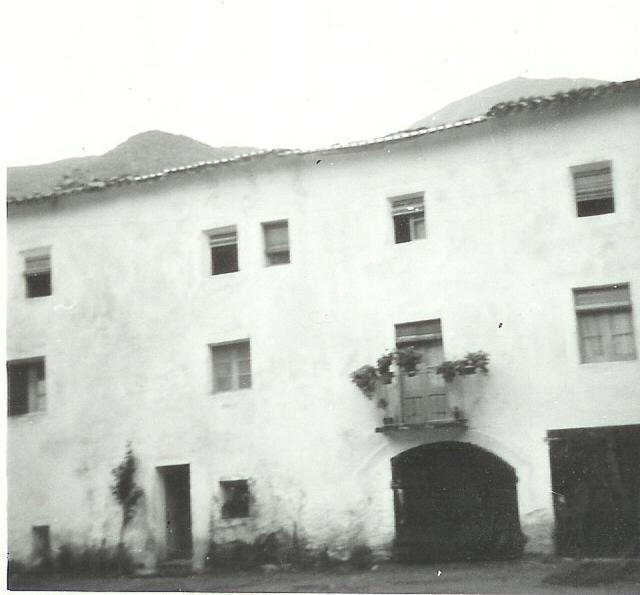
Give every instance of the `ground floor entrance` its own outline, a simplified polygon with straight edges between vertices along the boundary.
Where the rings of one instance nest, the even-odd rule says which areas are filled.
[[[640,425],[554,430],[548,433],[556,525],[555,537],[556,553],[561,556],[580,557],[614,557],[639,555],[640,511]]]
[[[442,442],[422,446],[406,451],[392,459],[392,471],[394,495],[396,534],[395,550],[397,558],[405,560],[461,560],[514,557],[522,553],[523,539],[519,521],[515,473],[512,467],[498,457],[474,445],[456,442]]]
[[[191,497],[190,490],[190,470],[189,465],[175,465],[158,467],[162,481],[164,496],[164,515],[166,530],[166,545],[167,559],[171,560],[180,559],[188,559],[192,557]]]

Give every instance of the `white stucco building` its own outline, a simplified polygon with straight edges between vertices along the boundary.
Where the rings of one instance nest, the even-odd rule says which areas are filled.
[[[210,542],[249,541],[273,531],[298,536],[311,546],[341,553],[360,542],[382,552],[419,550],[426,557],[475,554],[479,549],[503,556],[522,527],[528,551],[552,551],[555,526],[557,551],[619,555],[637,533],[640,499],[640,81],[500,105],[471,120],[315,151],[263,152],[148,176],[105,181],[39,196],[8,197],[8,534],[11,557],[29,563],[36,549],[118,542],[120,511],[110,492],[111,474],[130,441],[139,465],[137,480],[146,495],[129,538],[141,564],[184,557],[201,569]],[[413,345],[424,354],[416,377],[397,371],[390,385],[378,383],[375,390],[390,403],[385,413],[351,383],[350,373],[397,346]],[[438,364],[481,349],[490,355],[489,372],[445,381],[434,372]]]

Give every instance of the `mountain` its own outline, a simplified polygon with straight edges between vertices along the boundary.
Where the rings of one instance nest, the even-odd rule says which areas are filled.
[[[441,109],[422,119],[410,125],[408,129],[436,126],[443,124],[450,123],[484,114],[496,104],[507,101],[514,101],[524,97],[547,95],[579,88],[596,86],[608,82],[592,79],[557,78],[551,79],[534,79],[518,77],[490,87],[447,105]]]
[[[144,132],[131,137],[103,155],[71,158],[46,164],[11,167],[7,167],[7,195],[18,197],[38,193],[45,193],[53,190],[56,186],[78,182],[87,182],[93,179],[105,179],[127,175],[143,175],[157,172],[167,168],[182,166],[204,161],[226,158],[257,150],[249,147],[213,147],[185,136],[172,134],[156,130]]]

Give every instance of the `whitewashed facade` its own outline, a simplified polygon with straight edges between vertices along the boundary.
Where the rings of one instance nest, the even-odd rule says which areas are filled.
[[[32,561],[35,527],[48,527],[50,545],[116,543],[121,514],[110,492],[111,475],[129,441],[140,465],[137,479],[146,496],[128,538],[140,562],[150,567],[171,555],[172,543],[166,529],[171,466],[186,466],[190,518],[188,530],[194,568],[202,568],[210,541],[251,540],[270,531],[297,532],[312,546],[342,553],[358,542],[388,553],[396,533],[391,458],[412,448],[436,442],[470,443],[500,458],[516,471],[519,518],[529,551],[551,551],[554,520],[548,437],[549,430],[640,424],[640,147],[640,93],[634,84],[584,101],[556,102],[484,118],[467,125],[373,143],[305,153],[269,153],[136,182],[10,203],[8,221],[8,367],[23,364],[27,398],[8,418],[8,548],[15,560]],[[398,394],[399,376],[387,387],[391,409],[385,414],[350,381],[350,373],[396,345],[396,324],[439,320],[444,358],[453,360],[478,349],[490,354],[489,373],[440,384],[462,410],[464,421],[442,412],[433,419],[404,419]],[[621,360],[583,363],[574,289],[616,286],[624,291]],[[574,167],[609,162],[614,205],[611,213],[577,217]],[[424,198],[424,229],[413,229],[414,240],[396,244],[392,208],[395,197]],[[211,229],[236,234],[239,271],[211,275]],[[290,262],[268,267],[264,223],[287,221]],[[27,298],[28,267],[45,266],[49,256],[51,295]],[[233,489],[251,494],[236,511],[222,508]],[[384,427],[382,417],[393,417],[393,427]],[[287,241],[275,231],[273,245]]]

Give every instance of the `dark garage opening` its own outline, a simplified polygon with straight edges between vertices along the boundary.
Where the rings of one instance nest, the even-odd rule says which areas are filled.
[[[515,473],[512,467],[498,457],[474,445],[456,442],[442,442],[422,446],[406,451],[392,459],[392,467],[396,528],[395,555],[399,560],[414,561],[469,560],[478,559],[504,559],[521,555],[524,542],[519,520]]]
[[[554,430],[548,432],[555,517],[555,545],[557,555],[572,557],[622,557],[639,555],[640,511],[640,425]]]

